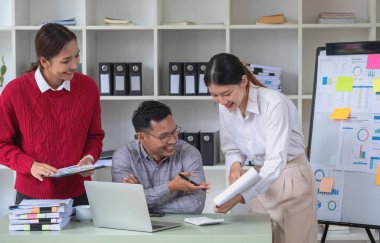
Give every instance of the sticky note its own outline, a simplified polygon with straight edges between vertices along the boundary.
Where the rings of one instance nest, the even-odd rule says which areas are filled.
[[[40,213],[40,208],[32,208],[31,213],[35,213],[36,214]]]
[[[373,92],[376,93],[380,91],[380,78],[374,78],[373,83]]]
[[[338,76],[335,88],[336,91],[348,92],[352,92],[354,82],[354,78],[352,77],[342,76]]]
[[[351,109],[349,108],[335,108],[333,112],[330,116],[330,119],[337,120],[344,120],[348,119],[349,116],[351,112]]]
[[[380,185],[380,165],[378,165],[378,168],[376,178],[376,185]]]
[[[368,55],[367,64],[367,69],[380,69],[380,54],[370,54]]]
[[[322,85],[327,85],[328,83],[328,77],[323,77],[322,80]]]
[[[332,178],[323,177],[320,183],[319,191],[322,192],[331,193],[331,192],[333,189],[334,179]]]

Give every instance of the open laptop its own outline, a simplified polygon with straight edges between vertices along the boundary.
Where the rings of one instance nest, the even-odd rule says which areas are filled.
[[[84,181],[86,191],[93,216],[93,222],[95,226],[99,227],[119,229],[148,232],[154,232],[179,226],[179,223],[161,222],[151,222],[143,188],[141,184],[131,184],[94,181]]]

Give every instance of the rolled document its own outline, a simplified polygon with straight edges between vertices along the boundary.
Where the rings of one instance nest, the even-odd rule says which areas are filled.
[[[219,206],[223,205],[226,202],[231,199],[238,194],[241,193],[247,189],[252,186],[258,181],[260,177],[254,168],[251,168],[232,184],[228,187],[213,200],[216,205]]]

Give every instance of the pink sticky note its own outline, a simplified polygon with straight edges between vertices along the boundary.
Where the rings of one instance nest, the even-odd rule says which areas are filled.
[[[367,69],[380,69],[380,54],[369,54],[368,56],[367,65]]]

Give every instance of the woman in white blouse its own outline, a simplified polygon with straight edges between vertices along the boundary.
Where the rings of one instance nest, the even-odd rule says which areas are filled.
[[[226,213],[237,204],[250,201],[250,208],[255,212],[270,214],[272,221],[273,242],[280,243],[312,243],[317,242],[316,187],[311,168],[304,151],[303,138],[296,108],[292,102],[284,95],[278,92],[267,88],[257,80],[254,76],[236,56],[226,53],[221,53],[212,57],[208,64],[204,80],[214,101],[219,103],[219,112],[221,127],[221,141],[222,149],[226,159],[226,164],[229,168],[229,182],[231,183],[238,179],[243,173],[242,168],[246,159],[250,160],[259,173],[260,179],[256,184],[224,204],[214,208],[216,213]]]

